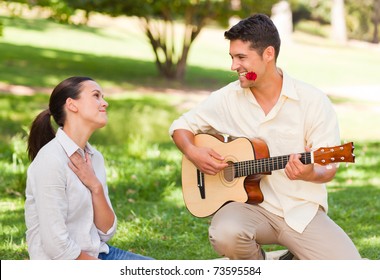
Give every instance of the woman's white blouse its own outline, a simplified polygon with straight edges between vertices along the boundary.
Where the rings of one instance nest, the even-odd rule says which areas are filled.
[[[116,233],[116,216],[113,226],[106,234],[97,229],[94,223],[94,214],[91,195],[90,191],[82,183],[74,172],[68,167],[69,158],[73,153],[78,152],[83,156],[86,150],[90,154],[95,174],[102,183],[107,200],[112,208],[108,195],[108,190],[106,182],[106,175],[103,155],[87,143],[84,151],[80,148],[59,128],[55,138],[42,148],[28,168],[27,176],[25,210],[26,230],[26,238],[30,259],[76,259],[82,250],[96,258],[100,252],[108,252],[108,246],[106,242]]]

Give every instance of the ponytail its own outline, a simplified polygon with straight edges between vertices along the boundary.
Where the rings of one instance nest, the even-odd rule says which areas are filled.
[[[28,154],[30,160],[33,161],[37,154],[40,149],[51,140],[55,137],[55,131],[51,123],[50,116],[50,110],[46,109],[39,114],[35,119],[32,124],[28,139],[28,146],[27,150]]]

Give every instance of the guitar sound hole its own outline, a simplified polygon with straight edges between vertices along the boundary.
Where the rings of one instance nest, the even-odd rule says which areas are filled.
[[[228,166],[223,170],[224,179],[228,182],[232,182],[234,179],[234,167],[233,162],[228,162]]]

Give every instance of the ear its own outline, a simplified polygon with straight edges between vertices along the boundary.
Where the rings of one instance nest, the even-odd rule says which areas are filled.
[[[272,46],[268,46],[264,51],[263,56],[264,60],[268,62],[274,60],[275,60],[275,50]]]
[[[78,109],[76,105],[75,104],[75,100],[71,98],[67,98],[66,101],[66,107],[69,111],[76,112],[78,111]]]

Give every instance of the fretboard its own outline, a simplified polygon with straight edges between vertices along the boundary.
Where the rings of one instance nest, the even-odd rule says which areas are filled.
[[[272,171],[277,170],[284,169],[289,160],[290,155],[283,156],[279,156],[275,157],[244,161],[234,163],[234,178],[240,177],[247,176],[255,174],[268,173]],[[301,153],[300,161],[304,164],[308,164],[312,163],[311,155],[310,151],[305,153]]]

